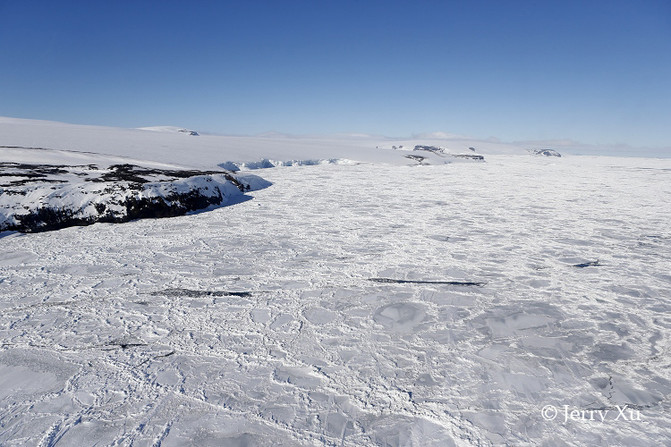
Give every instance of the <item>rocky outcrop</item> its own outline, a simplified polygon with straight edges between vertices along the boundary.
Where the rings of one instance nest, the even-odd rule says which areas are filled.
[[[416,151],[426,151],[435,153],[440,154],[445,154],[446,152],[444,148],[435,146],[421,145],[416,145],[413,150]]]
[[[417,162],[420,164],[424,164],[423,163],[426,158],[426,157],[421,156],[412,154],[407,154],[409,155],[405,155],[405,158],[416,161]]]
[[[413,153],[419,152],[430,153],[425,156],[423,155],[406,155],[406,158],[417,160],[420,164],[424,164],[427,158],[431,156],[435,156],[439,159],[445,159],[443,163],[449,163],[451,159],[456,159],[474,161],[483,161],[485,160],[484,156],[478,154],[466,153],[457,154],[449,152],[446,148],[434,146],[422,145],[416,145],[413,150]],[[476,148],[470,147],[469,149],[474,152]]]
[[[456,158],[472,160],[477,161],[485,161],[484,156],[475,154],[452,154],[452,156]]]
[[[560,153],[553,149],[535,149],[531,152],[535,155],[541,156],[556,157],[561,157]]]
[[[244,200],[243,192],[264,187],[271,184],[255,176],[237,177],[225,171],[170,170],[148,168],[127,164],[115,165],[101,169],[94,165],[80,165],[76,166],[0,163],[0,231],[36,232],[54,230],[70,226],[86,225],[98,222],[123,222],[143,218],[156,218],[177,216],[214,206],[220,206]]]

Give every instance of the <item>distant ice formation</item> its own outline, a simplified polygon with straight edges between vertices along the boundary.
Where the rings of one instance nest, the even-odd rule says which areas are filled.
[[[531,152],[535,155],[553,157],[561,157],[560,153],[553,149],[535,149]]]

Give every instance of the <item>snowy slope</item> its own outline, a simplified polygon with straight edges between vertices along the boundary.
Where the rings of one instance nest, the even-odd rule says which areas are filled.
[[[525,153],[521,147],[483,141],[468,140],[457,136],[441,135],[409,140],[399,140],[363,135],[340,135],[328,137],[299,137],[270,135],[254,137],[203,135],[196,137],[174,130],[179,128],[154,127],[149,130],[87,126],[0,117],[0,146],[11,146],[54,149],[83,152],[92,152],[109,156],[125,157],[202,169],[213,169],[230,161],[238,165],[261,162],[266,160],[281,164],[317,163],[330,160],[408,164],[412,162],[405,157],[405,151],[392,150],[392,146],[412,148],[416,145],[442,146],[454,153],[469,153],[469,147],[476,147],[479,153]],[[15,161],[6,159],[0,147],[0,161]],[[440,164],[454,160],[436,158]]]

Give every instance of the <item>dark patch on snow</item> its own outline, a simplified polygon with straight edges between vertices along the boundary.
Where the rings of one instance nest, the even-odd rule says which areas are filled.
[[[440,157],[451,157],[460,159],[464,159],[476,161],[484,161],[484,156],[476,154],[467,153],[463,154],[454,154],[446,152],[446,149],[441,147],[421,145],[416,145],[413,150],[415,152],[430,152]],[[408,158],[418,161],[421,165],[426,157],[413,154],[404,156]],[[473,148],[468,148],[474,151],[476,150]]]
[[[179,129],[178,132],[180,133],[184,133],[191,136],[199,136],[198,132],[192,130],[186,129]]]
[[[582,268],[590,267],[595,266],[600,266],[602,265],[598,259],[597,260],[583,263],[575,264],[574,263],[573,267]]]
[[[187,193],[175,193],[162,197],[142,198],[132,197],[128,198],[125,203],[127,214],[126,220],[132,220],[142,218],[154,218],[171,217],[183,215],[192,210],[197,210],[206,208],[212,205],[218,205],[224,200],[220,190],[217,196],[203,196],[199,190],[193,190]]]
[[[452,154],[452,156],[456,158],[469,159],[479,161],[484,161],[484,156],[475,154]]]
[[[69,172],[64,165],[35,165],[22,163],[4,162],[0,162],[0,177],[19,178],[18,180],[11,180],[7,182],[0,180],[0,187],[8,187],[24,185],[36,181],[48,183],[64,183],[66,180],[48,178],[48,176],[68,174]]]
[[[426,151],[435,153],[444,154],[445,152],[444,148],[434,146],[420,145],[416,145],[413,150],[416,151]]]
[[[561,157],[560,153],[553,149],[536,149],[531,152],[535,155],[553,157]]]
[[[6,228],[23,232],[32,232],[49,231],[70,226],[90,225],[96,221],[92,218],[84,218],[76,217],[71,209],[60,209],[43,207],[32,210],[29,214],[19,215],[15,215],[15,219],[18,221],[18,225],[8,225]]]
[[[406,158],[417,161],[418,163],[422,164],[426,157],[415,155],[414,155],[408,154],[410,155],[405,155],[405,159]]]
[[[151,177],[163,176],[172,179],[183,179],[196,176],[209,175],[223,175],[243,192],[249,189],[246,185],[241,184],[236,178],[224,171],[175,170],[157,169],[147,168],[130,164],[119,164],[110,166],[107,171],[98,177],[85,179],[88,181],[95,181],[100,182],[104,181],[117,182],[124,181],[142,184],[157,181]]]
[[[213,297],[230,296],[247,297],[252,296],[252,292],[236,291],[224,291],[202,290],[196,290],[181,288],[171,288],[160,291],[152,292],[153,296],[185,297]]]
[[[417,280],[408,280],[385,278],[370,278],[369,280],[374,282],[383,283],[411,284],[425,284],[444,285],[467,286],[474,286],[481,287],[487,284],[483,282],[465,281],[439,281]]]
[[[230,184],[243,193],[251,189],[250,185],[240,181],[227,171],[172,170],[149,168],[128,164],[120,164],[101,169],[94,165],[78,165],[74,166],[15,163],[0,163],[0,193],[6,197],[17,196],[5,205],[4,221],[0,221],[0,231],[40,232],[101,222],[119,223],[144,218],[174,217],[224,204],[241,202],[236,194],[226,193],[226,185]],[[27,198],[20,197],[41,195],[39,199],[26,202]],[[100,184],[99,188],[84,187],[88,184]],[[77,197],[77,200],[67,201],[71,197]],[[70,205],[62,205],[61,199]],[[185,183],[184,179],[194,179]]]
[[[185,193],[175,193],[164,196],[150,197],[128,197],[124,200],[111,202],[125,207],[125,213],[112,213],[104,203],[96,203],[94,206],[99,215],[79,217],[73,209],[44,207],[33,209],[29,214],[16,214],[14,217],[18,223],[17,225],[8,225],[2,229],[26,232],[35,232],[50,231],[72,226],[78,226],[89,225],[97,222],[120,223],[143,218],[159,218],[181,216],[192,210],[204,209],[212,205],[218,205],[222,203],[224,198],[220,191],[214,196],[203,195],[200,190],[196,189]],[[129,185],[127,189],[136,189],[133,185]],[[121,187],[117,189],[125,189]]]
[[[131,343],[120,343],[116,345],[122,348],[122,349],[126,349],[130,347],[136,347],[143,346],[147,346],[147,344],[145,343],[135,343],[129,342]]]
[[[138,347],[147,346],[148,344],[137,339],[133,338],[124,338],[120,339],[114,340],[108,343],[107,346],[115,346],[119,347],[124,350],[133,347]]]
[[[56,182],[63,183],[67,180],[48,178],[48,176],[54,176],[72,174],[80,177],[89,176],[83,180],[93,182],[127,182],[143,184],[157,181],[157,177],[169,179],[184,179],[196,176],[209,175],[223,175],[243,192],[250,189],[241,183],[227,171],[163,169],[148,168],[130,164],[118,164],[102,169],[93,164],[83,165],[59,165],[33,164],[6,162],[0,162],[0,177],[19,177],[20,179],[0,186],[14,186],[26,184],[32,180],[40,182]],[[92,172],[81,172],[83,170]]]
[[[450,238],[449,236],[441,235],[430,235],[426,237],[428,238],[443,242],[447,242],[451,239]]]

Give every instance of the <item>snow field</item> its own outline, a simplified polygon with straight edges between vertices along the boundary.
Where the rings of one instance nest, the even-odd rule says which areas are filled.
[[[571,157],[553,160],[519,156],[487,156],[488,163],[436,166],[326,165],[272,169],[261,172],[274,186],[251,193],[254,200],[196,215],[118,224],[99,224],[31,235],[10,234],[0,238],[0,445],[291,445],[375,446],[516,445],[663,445],[671,442],[669,355],[671,240],[667,219],[671,212],[671,164],[660,160]],[[642,412],[641,421],[543,420],[542,407],[615,410],[625,404]],[[482,287],[434,284],[429,281],[484,281]],[[379,283],[371,277],[409,281]],[[598,266],[575,267],[599,259]]]

